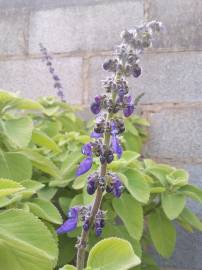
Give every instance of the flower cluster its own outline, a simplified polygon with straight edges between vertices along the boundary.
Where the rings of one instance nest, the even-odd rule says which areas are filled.
[[[41,53],[42,53],[42,60],[45,61],[47,66],[48,66],[50,74],[51,74],[54,82],[54,88],[57,89],[57,96],[62,100],[60,101],[65,102],[65,97],[62,84],[61,83],[59,76],[56,73],[52,63],[52,56],[50,55],[49,54],[47,50],[43,45],[41,42],[39,45]]]
[[[94,194],[98,187],[104,192],[106,189],[106,192],[111,193],[116,197],[120,197],[123,189],[123,186],[121,181],[119,177],[114,173],[108,172],[105,177],[99,176],[99,172],[95,172],[88,177],[87,186],[87,191],[90,195]]]
[[[115,57],[104,62],[103,69],[114,74],[101,82],[106,93],[98,95],[95,97],[91,105],[91,112],[96,115],[95,126],[91,133],[91,141],[82,147],[82,152],[85,157],[78,167],[76,173],[78,177],[90,170],[92,166],[94,158],[99,158],[101,165],[101,171],[92,173],[88,178],[87,183],[87,190],[88,194],[93,195],[97,190],[97,194],[105,192],[110,193],[117,198],[121,196],[123,189],[123,185],[120,178],[116,173],[108,171],[107,166],[110,163],[116,158],[120,159],[123,151],[120,137],[125,130],[124,117],[129,117],[134,113],[136,104],[140,97],[137,97],[134,101],[129,93],[129,87],[126,78],[130,76],[137,78],[141,75],[141,69],[139,65],[139,58],[144,49],[151,46],[153,35],[161,30],[162,26],[160,22],[152,21],[129,31],[126,30],[121,33],[122,44],[116,48]],[[83,229],[86,233],[92,225],[97,236],[101,235],[104,224],[104,212],[99,209],[102,200],[99,196],[99,202],[96,207],[96,200],[93,206],[71,209],[71,214],[68,220],[58,229],[58,234],[62,231],[72,230],[78,222],[79,216],[82,216],[83,225]]]
[[[68,219],[64,222],[64,224],[60,226],[57,230],[57,233],[60,234],[68,233],[76,229],[79,223],[79,221],[81,221],[83,225],[82,226],[85,232],[86,231],[87,232],[89,230],[90,226],[90,218],[91,206],[86,207],[84,206],[75,206],[68,211],[67,216]],[[99,210],[96,214],[95,221],[94,219],[93,226],[95,230],[95,234],[98,236],[100,236],[104,227],[105,221],[104,222],[105,216],[105,212],[101,210]]]

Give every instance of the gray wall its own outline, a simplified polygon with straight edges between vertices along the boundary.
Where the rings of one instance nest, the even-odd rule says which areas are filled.
[[[100,91],[100,80],[106,76],[102,70],[101,65],[105,57],[110,56],[113,48],[119,41],[119,31],[125,28],[131,28],[136,24],[147,20],[158,19],[162,21],[167,29],[164,37],[159,39],[154,48],[146,53],[142,58],[143,73],[140,79],[131,81],[131,87],[134,95],[144,91],[145,95],[141,104],[141,108],[144,114],[151,122],[150,137],[145,149],[147,155],[157,160],[186,168],[190,173],[190,180],[202,187],[202,31],[202,0],[92,0],[24,0],[0,0],[0,87],[7,90],[20,91],[25,96],[35,98],[42,95],[55,95],[51,78],[45,65],[41,62],[38,43],[42,42],[54,55],[54,63],[57,70],[62,79],[67,100],[72,103],[87,105],[94,95]],[[182,269],[202,269],[202,235],[196,233],[190,236],[179,229],[178,234],[177,249],[170,261],[161,261],[161,265]],[[202,207],[189,202],[196,212],[202,216]]]

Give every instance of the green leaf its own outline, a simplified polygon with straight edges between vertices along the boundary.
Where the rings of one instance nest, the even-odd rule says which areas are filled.
[[[32,176],[32,165],[31,163],[23,154],[11,152],[4,152],[0,150],[0,177],[14,180],[19,181],[27,179],[30,179]]]
[[[129,149],[136,152],[140,153],[142,148],[142,140],[139,136],[135,136],[132,134],[128,132],[125,132],[124,135],[124,139],[126,147],[126,149]]]
[[[66,216],[67,211],[70,207],[69,208],[72,199],[70,198],[64,197],[60,197],[59,200],[59,204],[61,209]]]
[[[187,208],[185,208],[179,217],[183,221],[185,221],[194,228],[200,231],[202,231],[202,223],[198,217],[190,210]]]
[[[28,110],[38,110],[43,111],[43,108],[39,102],[31,100],[32,99],[18,98],[18,101],[15,107],[19,109]]]
[[[156,209],[153,213],[149,215],[148,220],[148,226],[152,241],[156,249],[161,256],[166,257],[170,257],[172,254],[175,247],[176,239],[176,232],[175,228],[171,222],[165,215],[162,211],[161,209]]]
[[[131,119],[131,121],[135,124],[145,126],[150,126],[149,122],[145,119],[138,116],[139,115],[134,115]]]
[[[74,258],[76,249],[75,248],[76,240],[77,242],[76,238],[71,238],[67,237],[67,234],[61,234],[63,235],[59,235],[59,253],[58,266],[62,266],[72,262],[72,261]]]
[[[193,185],[186,185],[184,186],[179,189],[178,190],[178,191],[187,196],[188,196],[194,200],[198,202],[202,203],[202,189],[200,189],[200,188]]]
[[[38,191],[38,196],[43,199],[50,200],[54,197],[57,192],[57,189],[55,188],[48,187],[44,187],[44,188]]]
[[[26,203],[28,204],[30,209],[33,214],[43,219],[53,223],[56,224],[61,224],[62,222],[62,218],[58,210],[57,209],[51,202],[44,199],[40,199],[36,198],[36,199],[31,200],[33,201]]]
[[[151,168],[150,166],[147,170],[148,174],[149,172],[152,176],[156,177],[163,186],[167,186],[168,180],[167,182],[167,178],[166,178],[168,174],[172,173],[174,170],[174,168],[168,165],[162,164],[155,164],[153,167],[151,162],[150,161]]]
[[[61,268],[58,270],[76,270],[76,268],[74,266],[70,265],[66,265]]]
[[[82,156],[81,152],[73,152],[69,154],[68,154],[66,158],[63,163],[61,168],[63,176],[68,175],[70,175],[72,172],[73,170],[75,177],[76,175],[76,167],[77,167],[80,160],[81,160]]]
[[[73,189],[78,190],[84,188],[85,185],[88,177],[90,173],[88,174],[84,174],[76,178],[73,183],[72,186]]]
[[[83,194],[81,194],[83,193],[79,194],[75,196],[74,197],[71,202],[70,204],[70,208],[74,206],[81,205],[83,205]]]
[[[131,133],[132,135],[136,136],[140,135],[139,134],[137,130],[133,124],[129,121],[125,121],[125,123],[126,131]]]
[[[161,193],[166,191],[167,190],[163,187],[152,187],[150,191],[150,193]]]
[[[58,177],[60,176],[60,172],[59,170],[51,160],[43,156],[34,150],[30,149],[26,149],[20,152],[23,154],[32,161],[33,165],[34,166],[38,169],[39,169],[44,172],[53,176]]]
[[[95,245],[90,251],[87,263],[87,267],[91,267],[94,270],[98,269],[101,270],[126,270],[130,268],[139,264],[140,264],[140,260],[135,254],[131,245],[128,241],[118,238],[111,237],[106,239],[102,240]]]
[[[24,180],[26,181],[22,181],[21,183],[26,189],[21,192],[23,199],[27,199],[31,197],[32,195],[37,193],[38,191],[44,187],[44,184],[41,183],[33,180]]]
[[[34,130],[32,134],[32,141],[36,144],[40,146],[44,147],[55,152],[60,152],[60,148],[57,145],[53,139],[52,139],[47,135],[39,130]]]
[[[177,218],[183,210],[185,206],[186,202],[186,199],[184,195],[177,193],[170,193],[166,192],[161,194],[162,207],[164,211],[164,212],[169,219],[172,220]]]
[[[138,201],[143,203],[147,203],[149,199],[150,193],[150,188],[145,179],[144,174],[143,174],[137,170],[133,169],[129,169],[124,173],[126,176],[128,180],[128,184],[124,183],[126,187],[132,196]]]
[[[3,130],[4,133],[8,139],[11,143],[11,146],[14,146],[18,148],[22,148],[26,147],[29,143],[31,139],[32,135],[33,126],[32,119],[28,117],[24,117],[22,118],[15,119],[11,119],[4,121],[1,122],[1,123]]]
[[[131,195],[127,194],[124,193],[119,199],[113,199],[113,206],[116,212],[120,217],[122,220],[127,230],[131,237],[139,241],[141,237],[143,232],[143,210],[141,204],[131,197]]]
[[[102,235],[103,238],[114,237],[116,237],[124,239],[130,242],[134,250],[135,254],[139,257],[143,256],[142,255],[142,252],[141,243],[133,238],[129,235],[127,230],[124,224],[122,225],[116,225],[116,226],[112,223],[110,223],[108,222],[107,226],[104,227]]]
[[[186,185],[188,182],[189,175],[185,170],[181,169],[180,170],[176,170],[171,173],[165,177],[167,178],[167,179],[170,184],[176,186],[180,186],[178,187]]]
[[[10,195],[20,191],[24,189],[24,187],[20,184],[14,181],[13,180],[0,178],[0,197],[2,197]]]
[[[0,213],[0,269],[13,270],[42,270],[52,270],[56,265],[58,253],[57,245],[50,232],[44,224],[34,216],[30,213],[25,212],[22,210],[15,210],[13,209]]]

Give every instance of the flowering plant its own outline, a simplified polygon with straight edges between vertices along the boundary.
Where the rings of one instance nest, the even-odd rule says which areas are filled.
[[[122,42],[115,52],[115,59],[104,62],[104,69],[114,74],[103,82],[103,86],[107,93],[96,97],[91,105],[91,110],[96,116],[94,129],[90,123],[86,124],[75,113],[75,108],[65,103],[65,96],[61,81],[57,74],[47,50],[41,45],[45,61],[54,81],[54,86],[61,101],[51,98],[43,98],[38,102],[21,98],[8,92],[0,91],[0,238],[0,268],[8,270],[19,269],[28,270],[67,270],[82,269],[86,266],[85,270],[122,270],[126,269],[137,270],[160,270],[150,255],[148,247],[153,245],[158,253],[165,258],[171,256],[175,247],[176,233],[173,221],[189,232],[196,230],[202,231],[202,222],[185,204],[188,197],[202,204],[202,189],[188,183],[188,172],[168,165],[157,163],[140,155],[142,145],[146,137],[144,126],[148,126],[148,121],[133,114],[140,96],[133,100],[128,92],[129,88],[125,79],[131,75],[136,78],[142,74],[139,64],[139,58],[144,49],[152,45],[154,34],[159,32],[162,23],[154,21],[121,34]],[[67,215],[66,221],[62,225],[62,219]],[[75,257],[75,245],[78,249]],[[90,137],[87,133],[90,128]]]
[[[139,65],[139,59],[141,54],[144,50],[152,45],[152,37],[161,30],[162,24],[156,21],[152,21],[130,31],[123,31],[121,34],[122,44],[116,48],[114,59],[110,59],[104,62],[103,67],[106,71],[113,72],[112,76],[103,81],[103,86],[106,91],[106,94],[96,96],[91,106],[92,113],[96,115],[96,123],[94,129],[91,134],[92,141],[86,144],[82,148],[82,152],[85,157],[77,169],[77,177],[83,174],[91,169],[94,157],[98,157],[100,161],[100,170],[89,175],[87,185],[87,190],[88,194],[92,195],[96,193],[93,203],[88,206],[77,206],[70,209],[68,213],[68,219],[57,231],[58,234],[70,232],[76,228],[80,217],[83,224],[82,232],[77,244],[77,270],[83,270],[85,262],[85,253],[88,240],[89,230],[94,227],[96,236],[100,236],[105,225],[105,212],[100,209],[104,192],[113,194],[114,197],[119,198],[123,192],[124,186],[119,175],[109,170],[108,166],[115,158],[120,159],[122,155],[123,151],[120,140],[120,137],[125,130],[124,121],[123,117],[128,117],[132,115],[135,109],[134,101],[129,93],[129,87],[126,78],[130,76],[137,78],[141,75],[141,69]],[[132,266],[138,265],[140,262],[137,257]]]

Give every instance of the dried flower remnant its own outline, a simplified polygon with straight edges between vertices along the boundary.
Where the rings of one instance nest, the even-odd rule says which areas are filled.
[[[42,61],[46,62],[47,67],[48,66],[50,74],[51,74],[54,82],[54,88],[57,89],[57,95],[63,103],[64,101],[65,103],[65,98],[63,86],[62,87],[61,81],[58,75],[56,74],[55,69],[53,66],[52,60],[52,56],[48,53],[47,49],[44,47],[42,43],[39,44],[39,45],[41,53],[42,53]]]

